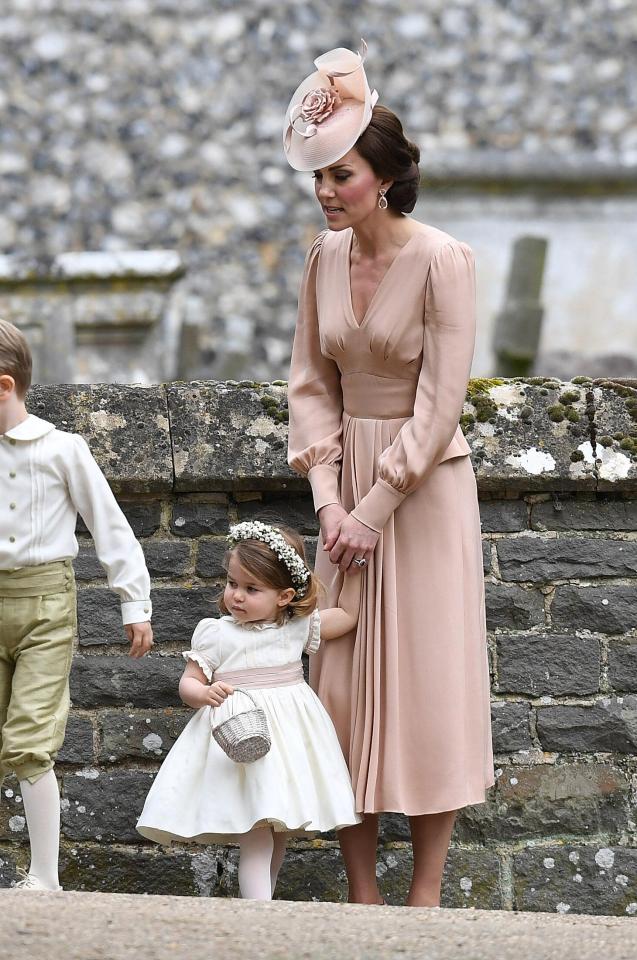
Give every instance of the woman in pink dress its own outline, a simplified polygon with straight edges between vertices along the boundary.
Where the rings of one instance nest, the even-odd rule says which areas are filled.
[[[419,149],[408,141],[395,114],[377,104],[364,76],[363,55],[339,48],[315,60],[317,70],[295,91],[286,115],[283,139],[287,158],[293,168],[314,173],[316,194],[329,228],[312,243],[305,262],[289,387],[289,464],[310,481],[321,530],[316,572],[328,588],[325,605],[335,605],[342,576],[362,576],[362,600],[357,630],[326,645],[314,661],[311,680],[334,723],[350,770],[361,824],[339,832],[352,902],[381,903],[376,876],[378,814],[398,811],[410,817],[414,871],[407,904],[438,906],[442,875],[457,809],[482,802],[493,777],[480,524],[475,480],[466,441],[458,425],[474,350],[474,270],[471,249],[443,232],[406,216],[414,207],[418,190]]]

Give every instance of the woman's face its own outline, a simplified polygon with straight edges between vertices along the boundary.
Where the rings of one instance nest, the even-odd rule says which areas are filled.
[[[368,162],[354,148],[334,164],[314,172],[315,192],[330,229],[336,231],[355,226],[377,211],[379,190],[384,184],[383,180],[375,174]]]

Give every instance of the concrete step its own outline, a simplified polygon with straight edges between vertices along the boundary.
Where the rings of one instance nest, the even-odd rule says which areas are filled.
[[[543,960],[632,960],[637,957],[637,921],[629,918],[494,911],[413,909],[400,907],[372,907],[326,903],[275,902],[266,904],[239,900],[87,893],[44,894],[28,891],[0,890],[0,957],[15,960],[187,960],[386,960]]]

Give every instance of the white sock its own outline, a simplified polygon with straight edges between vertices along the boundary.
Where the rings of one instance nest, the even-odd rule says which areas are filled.
[[[274,846],[272,855],[270,872],[272,897],[274,896],[278,875],[284,859],[286,851],[287,837],[287,833],[274,833],[273,842]]]
[[[240,854],[238,875],[241,897],[245,899],[262,900],[272,900],[271,873],[271,865],[274,846],[273,834],[271,828],[266,826],[254,829],[240,837]]]
[[[52,768],[34,783],[25,780],[19,782],[29,834],[31,853],[31,863],[28,873],[34,876],[48,889],[55,890],[59,888],[58,868],[60,833],[60,797],[56,778]]]

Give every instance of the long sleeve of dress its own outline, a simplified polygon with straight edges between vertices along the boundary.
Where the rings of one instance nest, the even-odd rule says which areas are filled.
[[[352,512],[353,517],[380,533],[393,512],[407,495],[420,485],[429,471],[440,462],[457,429],[468,382],[473,354],[475,333],[475,281],[473,256],[469,247],[455,240],[445,244],[434,256],[431,263],[425,293],[423,360],[417,388],[413,416],[403,425],[394,441],[379,457],[377,481]]]
[[[120,596],[123,624],[129,624],[151,620],[150,580],[142,550],[115,498],[107,481],[93,458],[88,446],[82,437],[74,435],[73,460],[68,469],[67,483],[71,501],[93,536],[97,556],[106,573],[109,587]]]
[[[308,252],[300,291],[298,317],[293,347],[288,392],[290,417],[289,432],[288,461],[291,467],[310,481],[316,511],[327,504],[340,502],[339,491],[343,405],[339,369],[335,362],[322,355],[318,325],[318,314],[316,294],[316,275],[323,234],[316,238]]]

